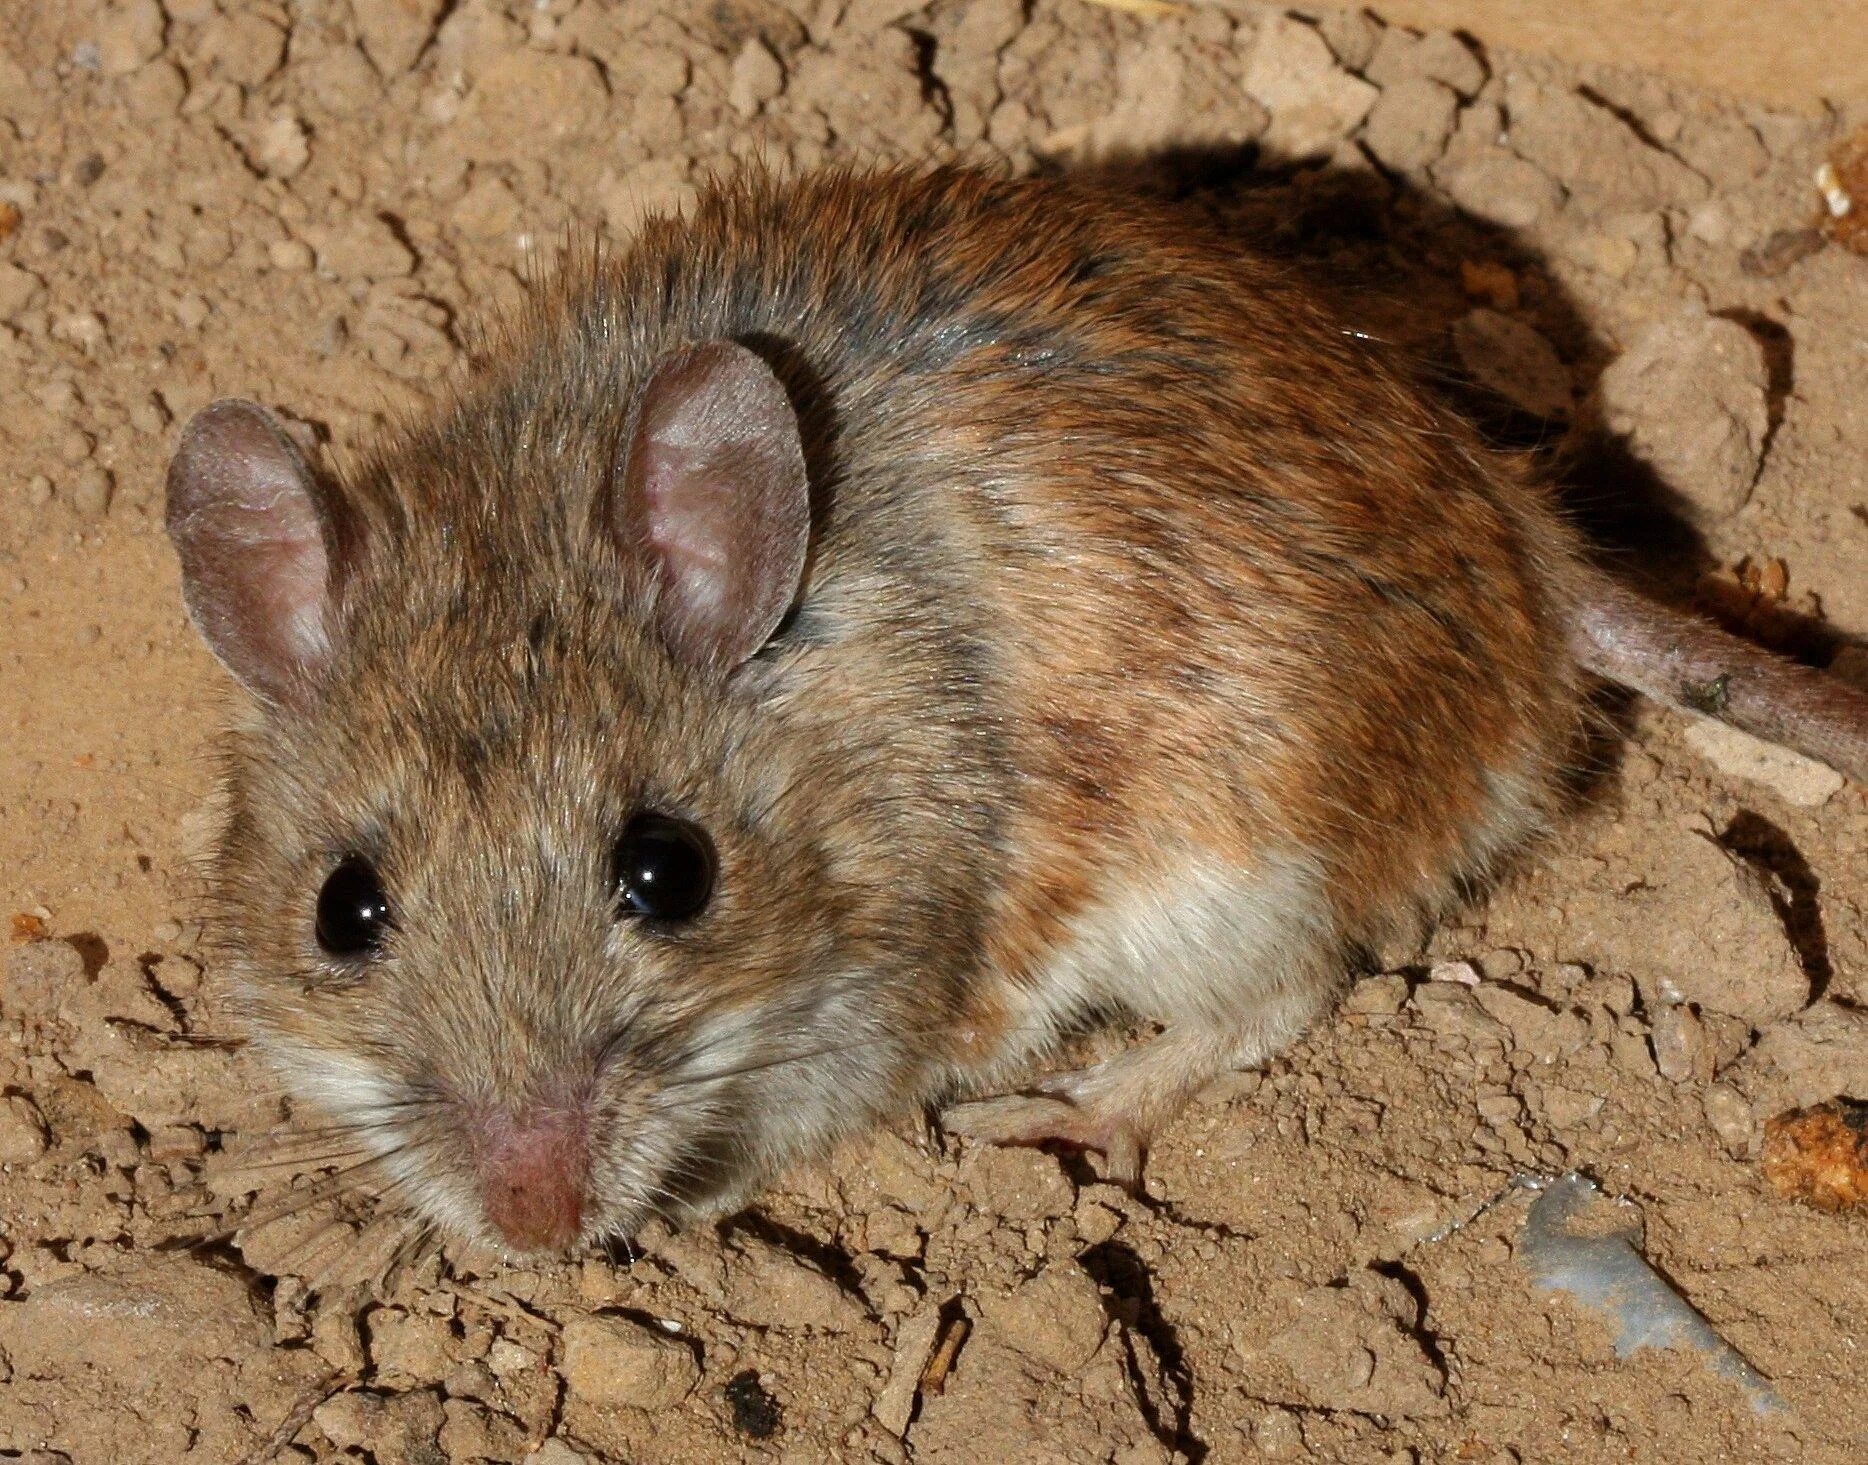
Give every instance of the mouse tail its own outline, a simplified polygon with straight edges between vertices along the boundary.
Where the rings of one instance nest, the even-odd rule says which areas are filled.
[[[1868,788],[1868,693],[1826,674],[1768,652],[1693,615],[1660,605],[1593,568],[1583,574],[1569,628],[1570,649],[1583,669],[1672,706],[1708,715],[1747,733],[1819,760]]]

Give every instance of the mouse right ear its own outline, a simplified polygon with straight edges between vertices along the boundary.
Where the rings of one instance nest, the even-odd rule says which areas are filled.
[[[330,607],[337,536],[328,495],[276,417],[252,401],[226,398],[202,409],[186,424],[167,476],[166,528],[180,559],[184,597],[193,620],[215,655],[242,685],[264,700],[286,704],[299,698],[331,651]]]

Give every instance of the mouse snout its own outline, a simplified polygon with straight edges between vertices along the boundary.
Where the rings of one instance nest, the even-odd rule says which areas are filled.
[[[529,1252],[560,1250],[571,1245],[581,1233],[590,1166],[585,1117],[578,1111],[554,1107],[488,1114],[478,1124],[476,1166],[480,1190],[488,1221],[510,1247]]]

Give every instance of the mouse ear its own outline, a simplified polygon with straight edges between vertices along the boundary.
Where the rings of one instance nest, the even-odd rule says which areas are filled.
[[[186,424],[167,476],[166,528],[180,559],[184,598],[195,624],[220,661],[251,692],[274,703],[295,701],[331,650],[329,609],[336,538],[328,496],[277,418],[254,402],[227,398],[202,409]]]
[[[628,447],[623,492],[613,507],[624,542],[644,547],[661,568],[661,592],[657,609],[662,637],[675,657],[691,665],[725,671],[745,661],[767,641],[793,603],[803,572],[809,529],[808,486],[798,419],[784,388],[766,362],[747,348],[723,339],[673,354],[660,362],[641,395]]]

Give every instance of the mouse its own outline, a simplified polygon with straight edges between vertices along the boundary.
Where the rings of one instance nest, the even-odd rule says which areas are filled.
[[[212,863],[213,931],[250,1041],[382,1193],[442,1232],[519,1255],[552,1255],[740,1210],[787,1167],[918,1108],[978,1142],[1076,1145],[1133,1182],[1152,1139],[1209,1080],[1268,1061],[1331,1009],[1363,953],[1427,925],[1558,823],[1603,680],[1719,718],[1868,780],[1868,695],[1641,595],[1604,572],[1526,461],[1494,451],[1296,273],[1189,219],[1065,179],[1020,179],[960,167],[736,176],[538,292],[438,400],[334,465],[313,462],[267,407],[228,398],[187,421],[167,473],[166,521],[192,622],[243,692],[221,748],[226,815]],[[1089,1067],[1047,1073],[1063,1035],[1114,1012],[1159,1032]]]

